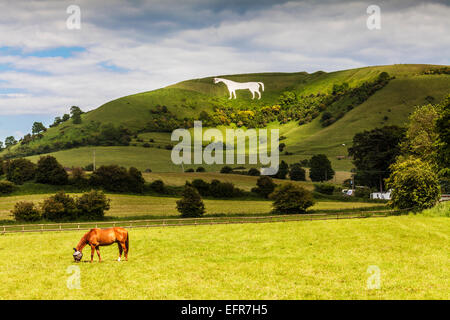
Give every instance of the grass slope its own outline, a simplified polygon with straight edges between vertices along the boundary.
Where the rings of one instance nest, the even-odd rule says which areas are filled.
[[[329,127],[323,128],[317,118],[310,123],[300,126],[294,122],[281,125],[272,122],[270,128],[280,128],[280,134],[287,138],[284,142],[289,152],[294,152],[294,156],[282,156],[282,160],[292,163],[318,153],[325,153],[330,157],[335,170],[349,171],[352,166],[350,160],[337,160],[336,156],[345,155],[355,133],[387,125],[404,125],[414,106],[425,104],[427,96],[432,96],[438,103],[450,90],[450,75],[421,75],[424,71],[437,66],[427,65],[391,65],[361,68],[328,73],[320,72],[309,74],[304,72],[294,73],[268,73],[233,75],[225,75],[221,77],[237,81],[261,81],[265,83],[265,90],[261,100],[252,100],[249,91],[237,91],[237,100],[228,100],[228,92],[223,84],[214,85],[212,77],[185,81],[160,89],[124,97],[107,103],[98,108],[83,115],[83,122],[87,123],[92,120],[126,126],[131,129],[142,129],[148,121],[152,110],[157,105],[166,105],[171,112],[181,119],[185,117],[197,117],[203,109],[211,112],[213,106],[227,106],[236,107],[256,105],[271,105],[276,103],[279,96],[283,91],[292,90],[302,95],[321,92],[330,92],[333,85],[348,82],[352,87],[375,78],[384,71],[397,78],[378,91],[365,102],[352,110]],[[153,148],[146,151],[130,148],[109,148],[111,161],[128,166],[133,165],[140,168],[147,168],[147,160],[152,162],[152,170],[163,171],[178,171],[170,161],[169,152]],[[31,146],[59,139],[70,140],[76,137],[83,136],[82,125],[75,125],[69,122],[56,127],[50,128],[41,140],[32,142]],[[152,137],[155,141],[154,145],[163,148],[170,142],[170,133],[145,133],[138,136],[147,142]],[[88,160],[82,151],[80,160],[67,150],[56,154],[63,162],[70,157],[69,167]]]
[[[101,247],[103,263],[73,263],[72,248],[85,232],[71,232],[36,234],[19,234],[1,235],[0,252],[0,298],[5,299],[291,299],[449,299],[449,238],[450,220],[446,218],[431,218],[403,216],[376,219],[203,226],[130,230],[130,253],[128,262],[117,262],[117,246]],[[381,272],[381,289],[367,290],[368,266],[378,266]],[[73,274],[69,267],[79,267],[81,289],[68,289],[67,284]],[[85,261],[89,255],[89,250],[85,248]],[[42,247],[43,242],[51,245]]]

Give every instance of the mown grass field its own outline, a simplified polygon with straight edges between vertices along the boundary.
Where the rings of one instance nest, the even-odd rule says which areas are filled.
[[[74,264],[71,250],[85,232],[70,232],[35,234],[12,234],[0,236],[0,299],[231,299],[450,299],[449,243],[450,223],[449,218],[435,218],[416,216],[401,216],[374,219],[227,225],[142,229],[130,229],[130,253],[128,262],[117,262],[117,246],[101,247],[103,262]],[[380,289],[368,289],[367,282],[371,274],[366,271],[372,265],[380,269]],[[67,283],[74,275],[71,266],[79,267],[81,289],[68,289]],[[83,260],[89,259],[89,250],[85,248]]]
[[[179,216],[179,212],[176,209],[176,202],[180,198],[170,197],[163,197],[132,195],[106,194],[111,201],[111,209],[105,213],[107,217],[134,218],[143,218],[170,217]],[[206,210],[205,216],[222,214],[227,215],[255,215],[268,214],[271,210],[272,201],[256,200],[215,200],[205,199],[204,202]],[[15,203],[22,201],[33,201],[36,205],[53,194],[39,194],[35,195],[0,197],[0,220],[7,220],[12,219],[10,211],[14,208]],[[310,210],[338,210],[353,209],[375,207],[379,206],[380,208],[385,205],[381,203],[347,202],[322,201],[315,204]]]

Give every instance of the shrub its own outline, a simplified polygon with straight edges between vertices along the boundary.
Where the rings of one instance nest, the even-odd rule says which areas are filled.
[[[124,167],[120,167],[116,165],[112,165],[108,166],[102,166],[93,172],[90,178],[90,186],[100,187],[107,191],[120,192],[142,192],[144,187],[145,181],[142,176],[141,172],[135,168],[131,168],[127,171]]]
[[[16,188],[15,184],[9,181],[0,181],[0,194],[9,194],[13,192]]]
[[[233,183],[225,182],[221,182],[218,180],[212,180],[210,186],[210,193],[213,197],[220,198],[232,198],[234,195],[234,185]]]
[[[41,215],[39,211],[35,206],[33,202],[19,202],[17,203],[16,203],[14,208],[11,212],[14,217],[16,221],[28,222],[37,221],[41,219]]]
[[[196,172],[205,172],[206,171],[204,167],[198,167],[196,170]]]
[[[83,168],[85,171],[94,171],[94,166],[92,163],[87,165]]]
[[[146,173],[150,173],[153,171],[149,168],[147,168],[147,170],[146,168],[144,172]]]
[[[79,187],[83,187],[87,186],[89,181],[86,176],[85,172],[82,168],[78,167],[73,167],[72,170],[71,174],[70,183]]]
[[[274,190],[276,186],[276,185],[270,177],[266,176],[260,176],[257,181],[257,187],[252,189],[252,191],[259,194],[265,198],[268,198],[269,194],[271,194]]]
[[[417,209],[425,209],[433,207],[440,198],[440,190],[438,177],[432,169],[430,164],[419,159],[410,158],[405,160],[400,160],[389,167],[392,172],[388,179],[386,179],[386,187],[392,190],[389,204],[394,207],[402,209],[412,208]]]
[[[191,183],[192,186],[199,192],[201,196],[208,196],[210,193],[210,184],[206,182],[202,179],[194,179]]]
[[[224,166],[220,171],[220,173],[227,174],[232,173],[233,171],[233,169],[232,168],[228,166]]]
[[[27,181],[34,179],[35,173],[36,165],[27,159],[20,158],[6,162],[6,179],[16,184],[22,184]]]
[[[52,221],[60,221],[75,220],[77,217],[77,209],[75,199],[61,191],[54,195],[50,197],[43,202],[41,206],[42,210],[42,216],[46,219]]]
[[[335,189],[333,185],[329,184],[322,183],[320,184],[314,184],[314,191],[324,194],[331,195],[333,194],[334,190]]]
[[[248,172],[248,175],[251,176],[260,176],[260,174],[261,174],[259,170],[255,168],[250,168]]]
[[[357,187],[355,190],[355,197],[360,198],[366,199],[370,199],[371,189],[367,187]]]
[[[289,167],[287,163],[283,160],[282,160],[280,164],[277,172],[274,176],[274,178],[281,179],[286,179],[286,177],[289,171]]]
[[[143,146],[145,148],[149,148],[152,146],[148,143],[144,143]]]
[[[145,180],[142,175],[142,174],[139,170],[134,167],[130,167],[128,171],[129,179],[128,187],[130,191],[138,193],[142,193],[144,188]]]
[[[83,219],[90,220],[103,220],[105,211],[110,210],[110,199],[107,199],[105,195],[102,191],[97,191],[93,190],[84,194],[76,200],[76,207],[78,211],[78,217]]]
[[[305,213],[307,208],[311,207],[314,203],[312,193],[300,186],[290,183],[286,183],[277,187],[274,192],[269,197],[274,200],[273,205],[273,212],[286,214]]]
[[[205,210],[204,204],[200,195],[198,191],[192,186],[186,185],[183,191],[181,199],[177,201],[177,209],[181,214],[182,217],[199,217],[203,215]]]
[[[318,181],[322,182],[332,179],[335,173],[331,166],[331,163],[327,157],[323,153],[318,155],[314,155],[309,162],[310,168],[309,176],[311,180],[315,182]]]
[[[291,180],[296,181],[306,181],[306,171],[302,168],[300,164],[297,163],[292,165],[290,171],[289,175]]]
[[[158,193],[165,193],[166,190],[164,182],[161,180],[154,180],[150,185],[150,189],[155,192]]]
[[[191,173],[196,171],[192,168],[187,169],[184,171],[187,173]]]
[[[40,158],[37,164],[36,172],[35,176],[36,182],[45,184],[58,185],[66,185],[68,182],[68,175],[66,171],[61,164],[58,163],[55,157],[51,156],[40,157]]]

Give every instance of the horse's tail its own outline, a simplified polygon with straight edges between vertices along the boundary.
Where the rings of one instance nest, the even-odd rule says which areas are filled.
[[[264,83],[260,82],[257,83],[260,84],[262,88],[262,91],[264,91]]]
[[[127,231],[127,238],[125,242],[126,248],[128,253],[129,247],[129,234]]]

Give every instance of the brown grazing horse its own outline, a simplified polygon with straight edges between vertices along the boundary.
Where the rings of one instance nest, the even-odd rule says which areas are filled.
[[[101,258],[99,250],[99,246],[105,246],[110,245],[114,243],[118,243],[119,252],[119,256],[118,261],[121,261],[122,251],[124,251],[125,260],[128,261],[129,241],[128,231],[126,229],[119,227],[113,227],[115,228],[100,229],[98,228],[92,229],[83,236],[79,242],[76,248],[73,248],[75,252],[73,256],[76,262],[80,261],[82,257],[82,252],[83,248],[87,245],[91,245],[91,262],[93,261],[94,251],[95,249],[99,258],[99,262],[101,262]]]

